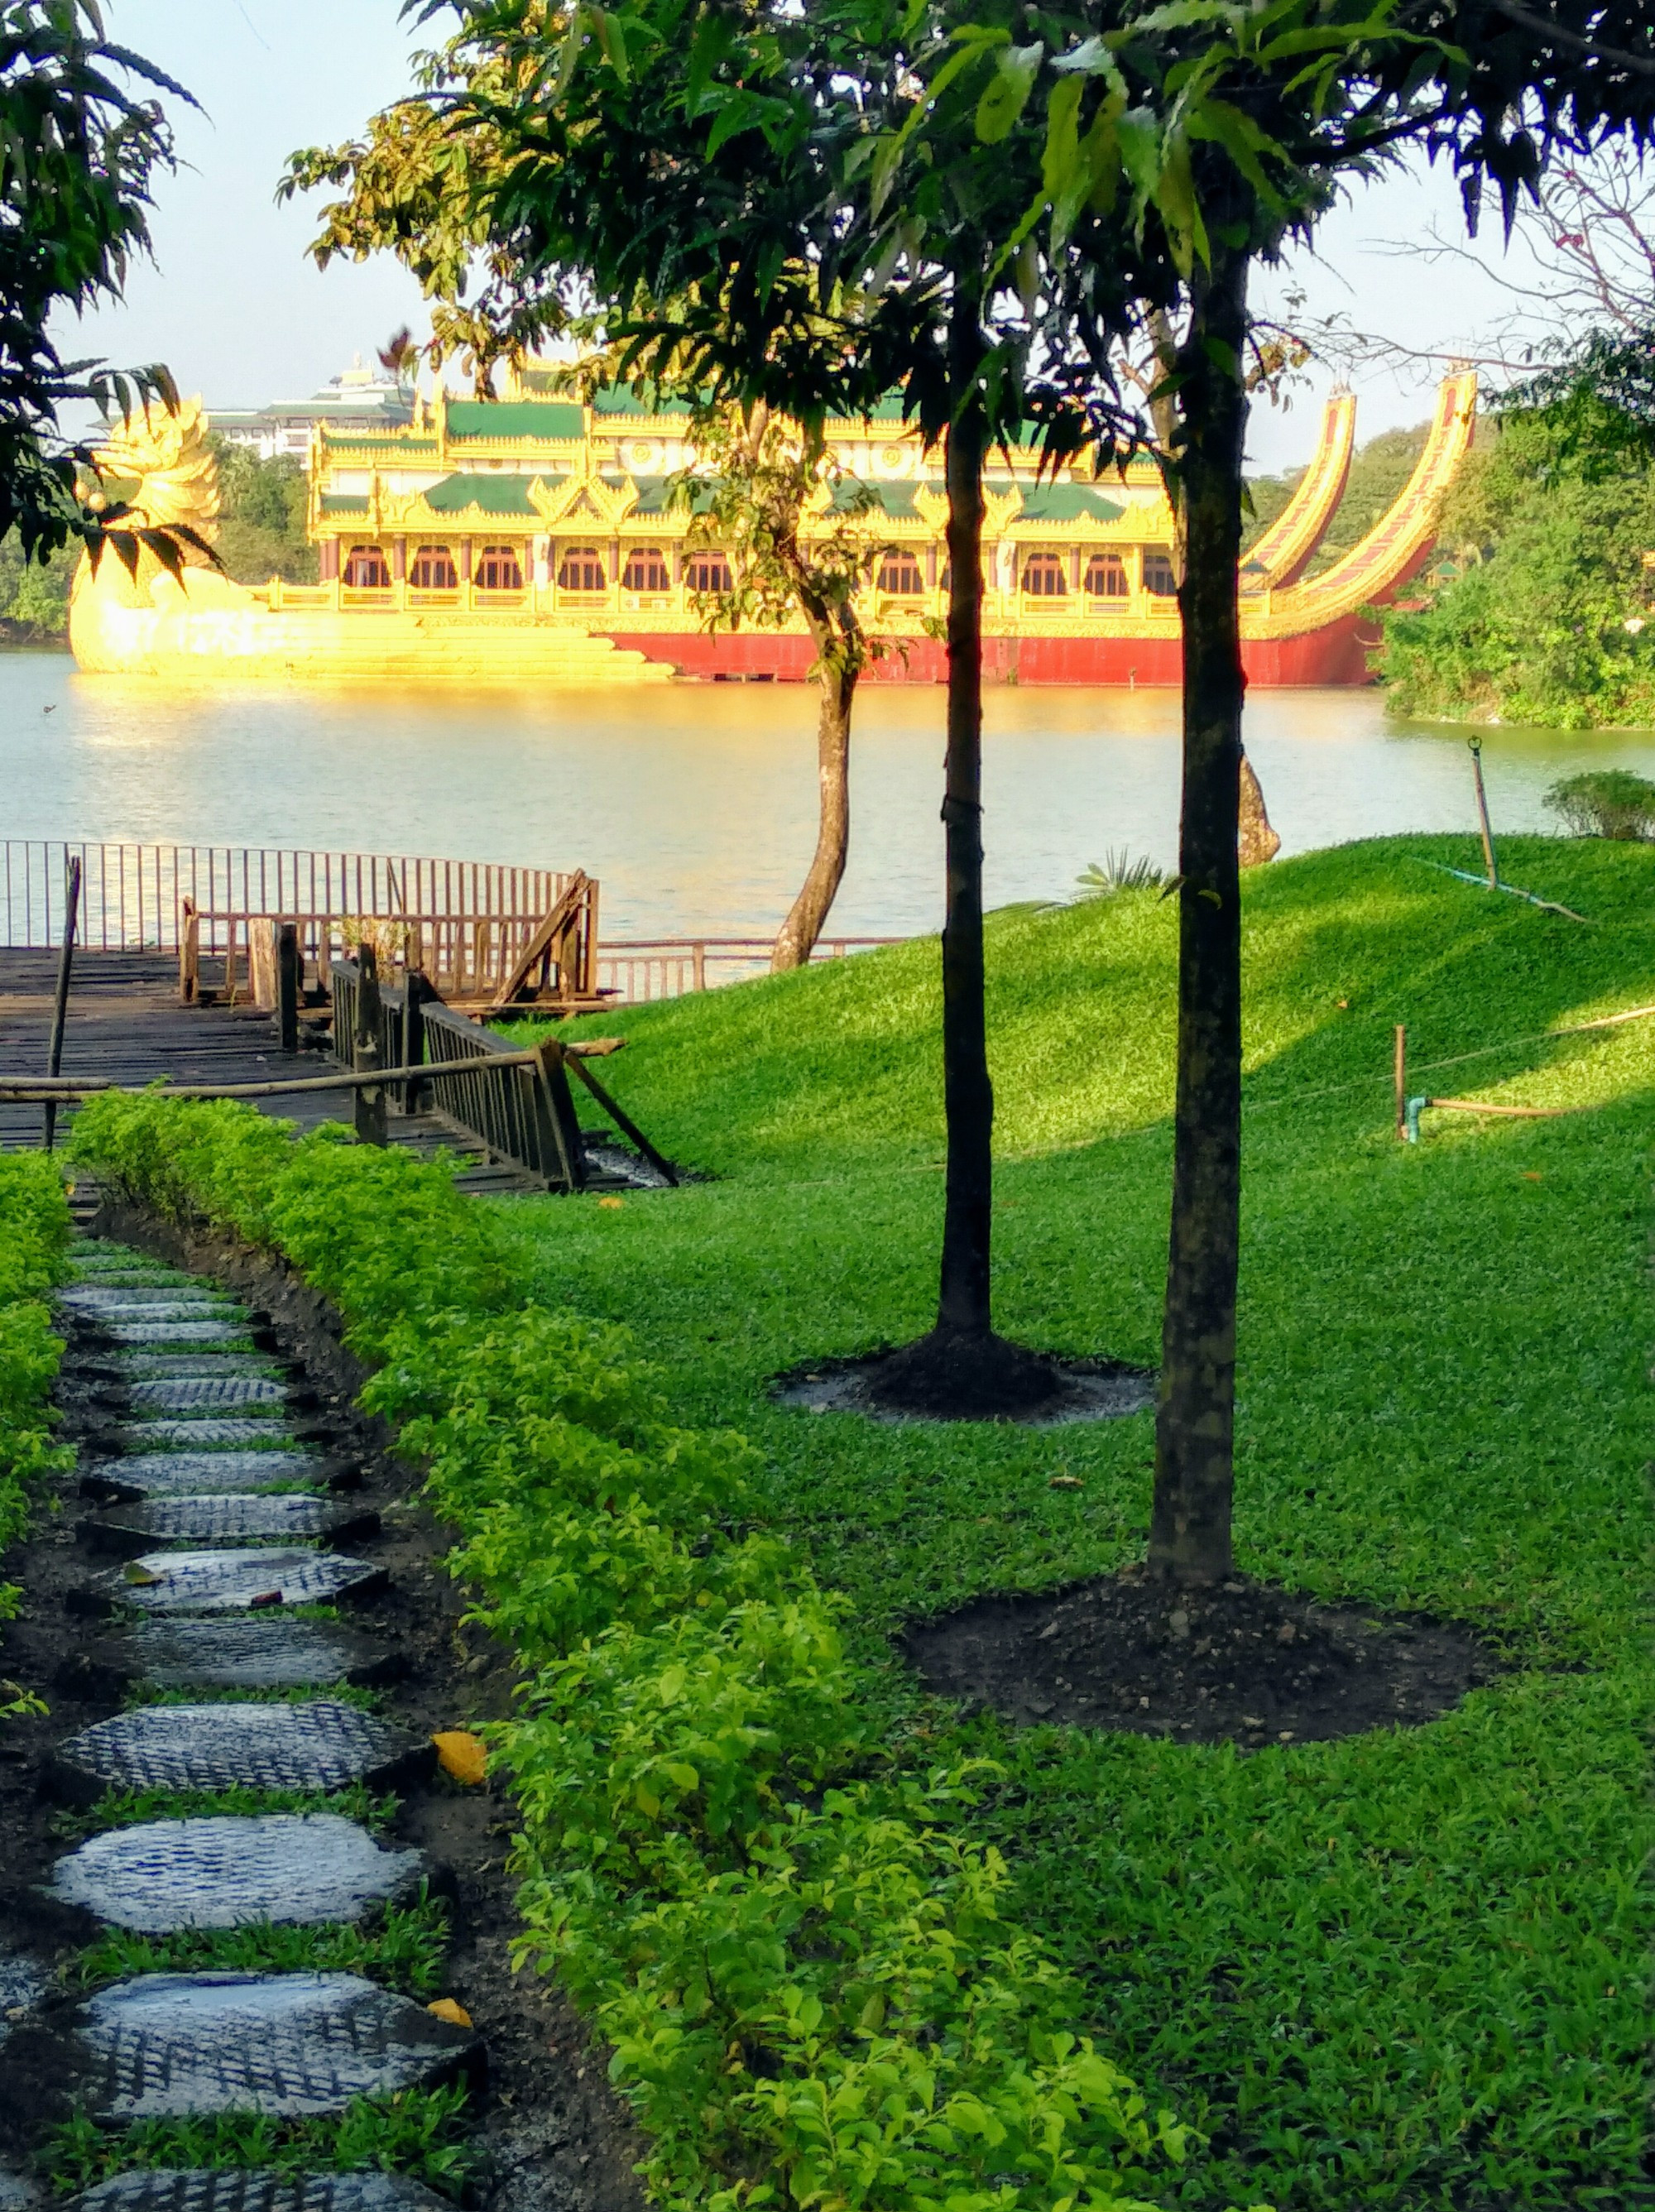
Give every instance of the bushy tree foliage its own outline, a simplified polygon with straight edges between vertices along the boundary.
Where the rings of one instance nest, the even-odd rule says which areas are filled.
[[[1575,728],[1655,722],[1655,469],[1638,459],[1632,432],[1597,405],[1596,424],[1582,444],[1579,416],[1563,423],[1544,408],[1507,412],[1471,459],[1442,509],[1439,539],[1452,556],[1424,605],[1384,615],[1384,646],[1376,663],[1397,713]]]
[[[64,411],[89,406],[118,414],[146,399],[176,404],[171,378],[159,367],[116,373],[91,360],[64,360],[48,328],[54,315],[119,296],[132,257],[149,252],[153,179],[173,166],[172,134],[154,91],[190,99],[183,88],[130,50],[108,40],[98,0],[0,0],[0,539],[15,532],[26,558],[45,560],[76,538],[97,554],[108,544],[135,568],[141,542],[173,571],[180,562],[173,537],[194,535],[126,528],[121,509],[96,489],[91,452],[62,430]]]

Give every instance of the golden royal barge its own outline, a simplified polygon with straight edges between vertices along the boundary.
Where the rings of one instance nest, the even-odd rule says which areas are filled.
[[[685,550],[687,519],[670,501],[671,479],[693,460],[686,414],[649,410],[623,392],[582,404],[552,390],[553,372],[529,370],[514,379],[502,399],[420,399],[405,427],[317,423],[311,439],[308,533],[318,548],[320,582],[247,588],[198,564],[178,583],[146,555],[135,581],[113,560],[78,575],[71,603],[70,643],[85,671],[309,680],[357,678],[579,684],[805,678],[812,655],[805,629],[707,635],[694,598],[727,575],[721,553]],[[1145,460],[1099,481],[1085,466],[1042,478],[1033,447],[994,459],[986,489],[984,649],[989,679],[1027,684],[1165,686],[1179,681],[1179,629],[1171,561],[1171,515],[1157,471]],[[1420,463],[1396,501],[1354,549],[1313,578],[1305,574],[1340,501],[1353,453],[1356,403],[1346,392],[1327,401],[1315,456],[1286,508],[1251,549],[1242,569],[1244,649],[1249,681],[1261,687],[1363,684],[1377,634],[1366,611],[1391,599],[1430,556],[1437,507],[1473,437],[1476,379],[1468,371],[1445,380]],[[945,606],[945,505],[939,454],[926,453],[892,400],[872,419],[831,423],[830,441],[845,477],[871,487],[877,504],[855,520],[873,549],[864,610],[868,629],[901,646],[871,671],[873,680],[935,683],[946,677],[946,651],[931,633]],[[191,522],[210,538],[219,501],[206,415],[197,399],[175,416],[130,420],[108,441],[107,465],[152,523]]]

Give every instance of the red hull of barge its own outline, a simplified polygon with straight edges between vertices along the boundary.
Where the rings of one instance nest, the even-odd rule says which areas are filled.
[[[1162,637],[989,637],[983,641],[985,681],[1031,686],[1176,687],[1181,683],[1181,641],[1174,635]],[[657,634],[619,629],[607,633],[618,646],[675,665],[685,678],[706,681],[805,681],[813,656],[810,640],[806,636],[772,633]],[[1380,641],[1376,624],[1354,617],[1317,631],[1281,640],[1244,641],[1243,659],[1249,685],[1258,689],[1359,686],[1371,682],[1366,654]],[[933,640],[909,640],[905,654],[894,653],[868,668],[864,681],[934,685],[946,682],[946,647]]]

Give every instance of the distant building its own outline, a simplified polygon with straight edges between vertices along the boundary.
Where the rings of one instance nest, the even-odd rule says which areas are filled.
[[[307,400],[273,404],[256,410],[211,409],[211,427],[231,444],[250,448],[265,460],[289,454],[308,466],[313,428],[323,422],[344,433],[372,434],[409,425],[414,414],[411,389],[380,368],[364,368],[359,353],[352,364]]]

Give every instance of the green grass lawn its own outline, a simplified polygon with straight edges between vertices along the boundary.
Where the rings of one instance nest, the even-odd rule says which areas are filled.
[[[1476,865],[1468,840],[1375,841],[1275,866],[1248,882],[1245,1192],[1239,1364],[1238,1545],[1245,1571],[1334,1600],[1430,1611],[1479,1625],[1508,1670],[1432,1726],[1256,1754],[1067,1728],[1013,1730],[928,1699],[891,1650],[896,1625],[985,1590],[1050,1585],[1134,1560],[1147,1535],[1152,1418],[1057,1431],[884,1424],[774,1408],[766,1380],[800,1362],[903,1340],[930,1322],[942,1193],[935,945],[921,944],[599,1022],[630,1040],[604,1075],[661,1148],[713,1180],[624,1201],[506,1201],[539,1294],[630,1324],[657,1362],[676,1419],[741,1428],[765,1453],[770,1510],[854,1601],[859,1648],[899,1761],[989,1759],[977,1826],[1006,1850],[1028,1919],[1084,1980],[1101,2045],[1211,2139],[1170,2203],[1310,2208],[1629,2206],[1638,2197],[1646,1770],[1650,1670],[1638,1621],[1646,1503],[1649,1136],[1655,1020],[1549,1042],[1535,1033],[1655,1000],[1655,850],[1519,839],[1501,848],[1509,878],[1592,917],[1586,927],[1454,881],[1421,860]],[[996,1304],[1002,1328],[1043,1348],[1154,1360],[1166,1231],[1176,915],[1148,892],[1050,914],[1011,909],[989,923],[990,1047],[997,1092]],[[1390,1030],[1406,1021],[1420,1091],[1592,1110],[1545,1122],[1429,1116],[1417,1149],[1391,1133]]]

